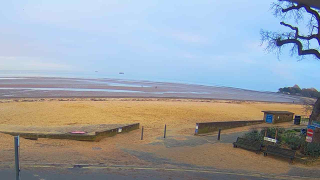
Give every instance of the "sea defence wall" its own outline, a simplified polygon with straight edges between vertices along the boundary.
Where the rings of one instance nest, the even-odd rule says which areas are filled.
[[[140,125],[140,123],[135,123],[137,124],[132,124],[128,125],[113,129],[105,131],[101,131],[95,132],[95,137],[93,141],[99,141],[104,138],[107,137],[109,137],[114,136],[119,133],[129,132],[133,130],[139,129]]]
[[[220,129],[228,129],[245,126],[251,125],[264,123],[264,120],[253,120],[249,121],[236,121],[218,122],[212,122],[200,123],[196,123],[195,135],[202,134],[203,134],[216,131]]]
[[[18,136],[28,139],[36,140],[39,138],[63,139],[77,140],[80,141],[99,141],[104,138],[114,136],[120,133],[123,133],[131,131],[137,129],[139,129],[140,124],[138,123],[134,123],[136,124],[122,125],[117,126],[119,127],[108,128],[108,127],[96,131],[94,130],[91,132],[84,134],[74,134],[67,132],[56,133],[52,132],[35,132],[19,131],[2,131],[0,130],[1,133],[9,134],[14,136]]]

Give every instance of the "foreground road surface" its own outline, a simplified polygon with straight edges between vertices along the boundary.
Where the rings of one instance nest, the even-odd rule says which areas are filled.
[[[161,180],[162,179],[175,179],[179,180],[198,179],[204,180],[209,179],[229,180],[248,179],[248,180],[253,179],[309,179],[304,177],[292,176],[276,176],[264,174],[249,174],[237,172],[231,172],[210,170],[201,171],[199,172],[190,170],[176,169],[171,169],[163,170],[146,168],[148,169],[141,168],[125,169],[117,168],[119,169],[107,169],[95,168],[85,169],[81,168],[65,169],[49,169],[33,168],[29,170],[23,170],[21,174],[21,179],[26,180],[57,180],[55,179],[64,180],[84,180],[93,179],[97,180],[114,179],[124,180],[145,179]],[[1,179],[15,179],[15,174],[14,169],[5,169],[0,171],[0,175]]]

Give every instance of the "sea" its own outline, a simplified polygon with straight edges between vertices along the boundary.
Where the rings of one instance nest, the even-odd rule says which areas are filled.
[[[105,97],[119,97],[130,98],[134,97],[145,98],[183,98],[206,99],[232,100],[253,101],[274,102],[297,103],[304,103],[307,99],[297,96],[292,96],[273,92],[261,91],[257,91],[225,86],[216,84],[212,84],[201,82],[193,82],[174,79],[162,79],[151,77],[139,77],[139,75],[128,75],[124,72],[115,73],[89,72],[45,71],[0,71],[0,98],[49,98],[72,97],[94,97],[98,98]]]

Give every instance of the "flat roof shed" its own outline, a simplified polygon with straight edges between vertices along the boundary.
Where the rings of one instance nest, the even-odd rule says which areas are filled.
[[[264,112],[264,121],[267,123],[273,123],[288,122],[293,120],[294,113],[293,112],[285,111],[261,111]]]

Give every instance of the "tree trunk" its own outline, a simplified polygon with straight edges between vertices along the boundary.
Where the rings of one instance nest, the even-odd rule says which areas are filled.
[[[310,118],[311,122],[316,121],[320,121],[320,98],[318,98],[313,108],[313,110]]]

